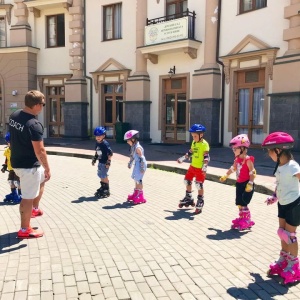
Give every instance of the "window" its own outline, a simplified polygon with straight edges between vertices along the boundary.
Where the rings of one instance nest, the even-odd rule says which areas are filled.
[[[1,48],[6,47],[6,25],[5,18],[6,17],[0,16],[0,46]]]
[[[121,33],[122,25],[122,13],[121,9],[122,7],[121,3],[116,4],[107,6],[104,6],[103,11],[103,23],[104,21],[103,28],[104,32],[103,33],[103,40],[108,40],[121,39],[122,37]]]
[[[187,11],[187,0],[166,0],[166,6],[167,16],[175,15],[179,14],[179,18],[182,13]]]
[[[65,25],[64,14],[58,14],[60,15],[48,16],[47,17],[47,47],[64,47],[65,45]]]
[[[240,0],[240,13],[243,13],[255,10],[266,7],[267,5],[267,0]]]

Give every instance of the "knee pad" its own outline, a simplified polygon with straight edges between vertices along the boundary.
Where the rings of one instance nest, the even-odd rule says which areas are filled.
[[[135,183],[138,184],[142,184],[142,180],[136,180]]]
[[[184,184],[187,186],[191,186],[192,185],[192,181],[184,179]]]
[[[11,186],[15,185],[14,184],[14,181],[12,180],[8,180],[8,184]]]
[[[291,244],[297,242],[296,232],[292,233],[289,232],[282,228],[279,228],[277,232],[277,233],[281,240],[282,240],[287,244]]]
[[[202,190],[203,188],[203,182],[201,182],[195,181],[195,186],[197,189],[198,190]]]
[[[14,182],[13,180],[13,184],[15,185],[15,187],[19,188],[20,184],[19,181],[15,180]]]

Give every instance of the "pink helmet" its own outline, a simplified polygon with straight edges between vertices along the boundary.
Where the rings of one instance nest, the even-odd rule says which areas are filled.
[[[134,130],[131,130],[127,131],[124,135],[124,140],[126,141],[132,138],[137,138],[137,136],[139,132],[139,131]]]
[[[266,137],[262,144],[262,147],[271,149],[274,148],[288,149],[293,148],[294,144],[294,139],[288,134],[284,132],[273,132]]]
[[[239,135],[238,135],[231,140],[229,146],[232,147],[232,146],[239,147],[244,147],[248,148],[250,146],[250,142],[248,136],[245,134],[241,134]]]

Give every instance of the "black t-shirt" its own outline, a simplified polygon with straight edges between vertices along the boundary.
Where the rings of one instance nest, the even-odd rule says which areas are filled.
[[[96,152],[98,155],[98,159],[100,163],[106,163],[108,159],[108,156],[112,156],[113,153],[108,142],[105,140],[104,140],[100,143],[96,142],[95,148]]]
[[[34,115],[27,113],[22,110],[18,110],[11,114],[9,121],[10,142],[11,146],[11,163],[13,168],[31,168],[35,167],[40,166],[40,162],[38,160],[36,156],[33,148],[32,141],[43,141],[43,133],[44,129],[41,123],[36,119]]]

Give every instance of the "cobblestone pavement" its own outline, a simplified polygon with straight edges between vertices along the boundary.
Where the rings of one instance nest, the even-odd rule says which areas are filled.
[[[251,231],[238,232],[230,229],[231,220],[237,216],[237,209],[234,204],[235,187],[210,181],[205,181],[205,204],[203,213],[195,216],[192,208],[178,209],[178,202],[184,195],[183,175],[149,168],[144,179],[144,189],[148,203],[135,206],[124,203],[128,193],[132,192],[134,183],[130,176],[132,171],[127,169],[128,158],[116,153],[110,170],[111,196],[106,199],[96,199],[93,195],[99,184],[95,167],[91,167],[91,160],[70,156],[48,155],[52,171],[52,179],[47,183],[41,206],[45,215],[32,220],[32,225],[42,228],[46,234],[42,238],[29,240],[18,240],[16,236],[20,223],[17,205],[7,205],[0,201],[0,300],[23,299],[107,299],[111,300],[124,299],[141,300],[214,299],[300,299],[300,284],[286,287],[280,285],[277,278],[266,278],[267,266],[278,257],[279,241],[276,233],[277,229],[276,206],[266,206],[264,202],[266,195],[255,192],[250,207],[255,225]],[[3,196],[9,192],[6,174],[1,174],[0,192]]]

